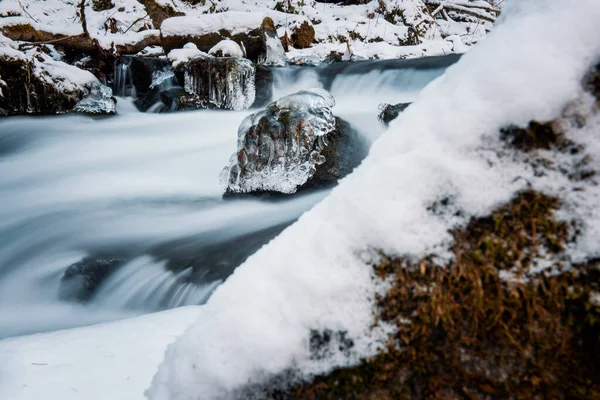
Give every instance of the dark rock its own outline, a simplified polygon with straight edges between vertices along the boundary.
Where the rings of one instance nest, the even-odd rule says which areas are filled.
[[[263,107],[267,105],[271,100],[273,96],[273,73],[270,67],[262,65],[256,65],[255,78],[255,92],[256,90],[254,105],[253,103],[252,107]]]
[[[109,258],[103,259],[86,258],[68,267],[60,281],[59,294],[59,298],[63,300],[85,302],[89,300],[103,281],[106,280],[111,273],[124,264],[123,260]]]
[[[115,92],[120,96],[134,95],[136,105],[141,111],[146,111],[163,99],[162,92],[170,89],[174,86],[178,86],[174,78],[174,74],[170,63],[166,58],[162,57],[130,56],[123,56],[118,60],[118,64],[115,69]],[[161,73],[164,79],[160,81]],[[183,92],[180,87],[178,92]],[[169,73],[173,79],[169,79]]]
[[[378,119],[385,123],[387,125],[393,120],[397,118],[399,114],[405,110],[411,103],[400,103],[393,105],[384,103],[379,105],[379,112]]]
[[[247,117],[242,123],[238,132],[238,151],[232,158],[231,164],[224,169],[221,175],[221,182],[228,194],[276,192],[290,194],[300,190],[329,186],[335,184],[337,180],[349,173],[366,155],[366,147],[358,134],[345,122],[334,116],[331,110],[335,102],[332,96],[324,90],[314,89],[299,92],[285,97],[268,105],[265,109]]]
[[[204,109],[208,108],[237,110],[248,109],[255,101],[255,70],[252,62],[243,58],[228,58],[202,57],[193,59],[188,62],[179,64],[175,69],[175,75],[179,83],[184,87],[185,93],[179,99],[180,109]]]

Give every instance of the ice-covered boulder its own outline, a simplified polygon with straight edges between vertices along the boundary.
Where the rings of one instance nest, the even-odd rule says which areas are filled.
[[[233,57],[228,58],[222,57],[204,57],[193,59],[188,62],[179,64],[175,69],[175,76],[186,92],[179,97],[179,109],[202,109],[209,108],[239,110],[247,109],[254,103],[255,95],[255,72],[254,65],[248,59]]]
[[[5,43],[0,48],[0,75],[2,91],[0,95],[0,115],[45,114],[51,114],[64,113],[73,110],[74,106],[92,93],[93,88],[100,90],[101,84],[95,76],[91,73],[60,61],[54,60],[45,53],[34,50],[24,53]]]
[[[241,123],[238,132],[238,148],[231,158],[230,165],[226,166],[221,174],[220,181],[228,193],[275,192],[290,194],[302,188],[311,188],[330,185],[348,173],[361,161],[365,154],[365,147],[360,138],[347,123],[336,117],[331,109],[335,104],[335,99],[326,91],[319,88],[297,92],[270,104],[263,110],[249,116]]]
[[[97,84],[93,85],[88,96],[83,99],[76,104],[73,111],[89,115],[112,115],[116,113],[116,102],[113,96],[112,89],[98,82]]]

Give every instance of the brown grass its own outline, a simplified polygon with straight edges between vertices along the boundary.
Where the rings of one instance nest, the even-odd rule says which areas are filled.
[[[378,319],[397,325],[398,329],[385,352],[353,368],[339,369],[306,385],[297,387],[282,397],[299,399],[600,399],[600,308],[590,302],[590,293],[600,290],[600,269],[592,262],[565,270],[560,257],[567,243],[574,240],[575,225],[554,219],[554,212],[559,206],[558,199],[533,191],[525,191],[487,217],[472,219],[467,226],[453,232],[455,243],[452,250],[456,259],[447,265],[438,265],[429,258],[413,261],[400,258],[386,258],[374,267],[377,276],[393,281],[391,289],[377,300]],[[527,275],[534,259],[542,254],[542,249],[554,259],[553,274]],[[500,270],[514,272],[514,280],[501,279]]]

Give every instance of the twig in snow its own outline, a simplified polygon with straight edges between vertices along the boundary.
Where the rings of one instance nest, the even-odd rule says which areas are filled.
[[[18,2],[25,14],[35,22],[38,23],[40,22],[30,14],[28,12],[23,5],[20,0],[18,0]]]
[[[135,20],[123,33],[124,34],[128,32],[134,25],[149,16],[148,12],[146,15]]]

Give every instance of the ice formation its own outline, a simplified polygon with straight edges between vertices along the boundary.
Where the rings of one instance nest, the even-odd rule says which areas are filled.
[[[101,115],[114,114],[116,111],[116,104],[112,97],[113,94],[112,89],[98,82],[92,86],[89,95],[76,104],[73,110],[76,112],[95,115]]]
[[[162,88],[168,85],[174,81],[175,77],[173,70],[166,67],[165,69],[154,71],[152,75],[152,82],[149,87],[150,89],[157,88]]]
[[[260,64],[272,66],[283,66],[287,65],[288,59],[285,53],[281,40],[277,36],[276,32],[270,32],[267,31],[263,32],[266,48],[266,52],[264,60],[259,60]]]
[[[221,183],[228,191],[239,193],[270,191],[285,193],[293,193],[313,176],[317,166],[325,162],[325,157],[320,153],[328,143],[326,135],[336,129],[336,118],[330,109],[336,104],[334,98],[324,89],[312,89],[298,92],[282,98],[268,105],[265,109],[247,117],[242,122],[238,131],[238,151],[231,156],[230,165],[223,169],[220,179]]]
[[[212,58],[197,58],[181,66],[184,71],[184,89],[188,96],[187,102],[202,103],[205,107],[237,110],[248,109],[253,104],[255,97],[255,71],[254,66],[250,60],[242,58]]]

